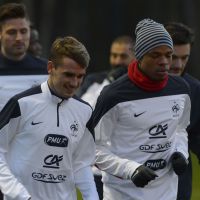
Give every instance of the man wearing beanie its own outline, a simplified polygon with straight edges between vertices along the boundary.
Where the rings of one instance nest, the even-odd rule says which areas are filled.
[[[128,69],[128,73],[103,89],[99,97],[91,119],[88,125],[89,130],[94,133],[97,147],[96,152],[96,166],[102,171],[104,187],[104,200],[175,200],[177,195],[178,175],[184,172],[187,165],[188,152],[187,135],[186,129],[189,124],[190,112],[190,89],[186,82],[181,78],[168,76],[168,71],[172,60],[173,44],[171,37],[162,25],[150,19],[144,19],[137,24],[136,29],[136,38],[135,53],[137,61],[130,64]]]

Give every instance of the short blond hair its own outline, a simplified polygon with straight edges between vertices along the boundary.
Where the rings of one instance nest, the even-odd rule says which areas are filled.
[[[51,49],[49,60],[50,60],[56,64],[59,64],[59,60],[66,56],[72,59],[82,66],[83,68],[87,68],[89,64],[90,58],[89,54],[85,46],[75,38],[70,36],[66,36],[68,37],[58,38],[53,42]]]

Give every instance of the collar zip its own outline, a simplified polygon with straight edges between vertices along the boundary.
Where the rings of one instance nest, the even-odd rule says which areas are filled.
[[[61,101],[61,103],[60,101],[57,105],[57,127],[59,127],[59,108],[64,100],[63,98]]]

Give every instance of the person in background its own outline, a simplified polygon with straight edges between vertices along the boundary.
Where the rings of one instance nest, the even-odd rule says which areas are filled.
[[[190,124],[187,130],[188,132],[188,136],[189,148],[197,157],[200,163],[200,112],[198,112],[200,109],[200,100],[199,96],[200,92],[200,81],[190,75],[186,72],[187,70],[186,66],[190,55],[191,49],[195,39],[194,32],[191,28],[186,25],[182,23],[176,22],[166,23],[165,27],[171,36],[173,41],[174,47],[174,52],[172,58],[172,63],[170,67],[169,73],[177,76],[181,76],[190,86],[191,92],[191,111]],[[183,174],[179,176],[178,193],[177,200],[190,200],[192,192],[192,166],[191,159],[189,156],[189,164],[186,170]]]
[[[110,52],[110,60],[111,70],[106,72],[95,73],[87,76],[83,84],[82,89],[87,91],[86,92],[82,94],[81,98],[85,101],[89,103],[94,109],[96,102],[96,101],[102,89],[107,85],[116,80],[123,75],[127,73],[128,64],[135,59],[134,52],[134,46],[135,42],[134,41],[131,37],[127,35],[123,35],[116,38],[114,40],[111,45]],[[103,198],[103,184],[101,180],[102,176],[100,170],[98,170],[94,165],[93,169],[95,181],[100,200],[104,199]]]
[[[33,199],[42,200],[46,199],[51,200],[77,200],[76,187],[81,191],[84,200],[99,200],[95,185],[91,167],[94,162],[95,154],[95,144],[92,134],[87,130],[87,125],[92,113],[92,108],[85,102],[74,95],[82,81],[89,63],[90,57],[84,45],[72,37],[57,38],[52,45],[50,56],[47,66],[47,70],[49,75],[48,80],[44,82],[40,85],[18,94],[11,98],[0,113],[0,187],[4,195],[4,199],[17,199],[24,200]]]
[[[77,95],[81,97],[87,101],[93,106],[95,105],[96,99],[98,97],[99,93],[103,87],[111,81],[111,82],[127,72],[127,67],[130,62],[135,59],[134,52],[134,41],[130,36],[126,35],[122,35],[114,39],[111,45],[110,50],[109,62],[111,67],[111,69],[106,71],[89,74],[85,79],[80,89],[77,93]],[[94,93],[95,91],[95,95],[91,96],[91,93]]]
[[[30,41],[28,51],[29,53],[36,57],[39,57],[39,59],[42,55],[42,46],[39,40],[39,33],[37,29],[32,25],[30,27]]]
[[[1,98],[0,99],[0,111],[2,108],[9,99],[13,95],[40,83],[47,79],[47,74],[46,68],[47,60],[36,57],[28,53],[28,49],[30,40],[30,21],[25,7],[23,4],[13,3],[8,3],[0,6],[0,44],[1,42],[0,51],[0,76],[1,74],[0,83],[1,86],[0,91]]]
[[[186,129],[189,124],[190,112],[190,89],[186,82],[180,77],[176,77],[168,76],[168,71],[171,64],[173,51],[173,43],[171,37],[162,24],[156,22],[150,19],[144,19],[139,22],[136,27],[136,40],[135,51],[136,61],[130,63],[128,70],[128,74],[118,79],[103,89],[97,101],[95,108],[88,126],[90,131],[95,134],[96,148],[96,165],[102,172],[102,176],[104,195],[104,200],[126,200],[130,199],[135,200],[147,200],[151,199],[156,200],[175,200],[177,195],[178,177],[187,167],[188,150],[187,135]]]
[[[1,43],[0,66],[0,70],[1,74],[11,75],[12,74],[25,74],[46,73],[45,69],[46,67],[46,62],[43,60],[35,57],[27,53],[29,45],[30,39],[30,21],[25,8],[24,5],[15,3],[9,3],[1,6],[0,9],[0,39]]]

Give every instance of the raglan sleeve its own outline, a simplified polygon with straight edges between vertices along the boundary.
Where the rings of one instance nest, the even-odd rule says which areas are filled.
[[[106,102],[108,100],[104,101],[104,98],[100,96],[97,102],[93,115],[93,123],[91,126],[91,132],[94,132],[95,137],[96,149],[96,154],[95,165],[101,170],[113,175],[114,176],[119,177],[125,179],[130,179],[134,172],[141,164],[134,161],[123,158],[118,155],[111,150],[111,142],[112,138],[115,133],[116,124],[118,123],[118,116],[119,114],[117,106],[111,106],[110,109],[105,108],[110,104]]]
[[[200,107],[200,82],[199,82],[195,84],[192,91],[191,104],[191,122],[188,128],[186,129],[188,130],[189,148],[197,157],[199,161],[199,165],[200,163],[200,126],[200,111],[199,113]]]
[[[8,199],[22,200],[26,200],[30,198],[30,195],[26,189],[18,180],[13,174],[11,170],[7,161],[7,155],[9,152],[10,145],[15,138],[15,136],[17,132],[19,123],[20,123],[20,118],[21,116],[19,104],[17,100],[13,98],[11,98],[5,106],[0,113],[0,188],[3,194],[10,198]]]
[[[188,151],[188,137],[187,128],[190,123],[190,119],[191,103],[189,95],[186,95],[185,100],[183,112],[178,124],[176,131],[176,150],[177,152],[181,152],[185,157],[187,160],[189,156]]]
[[[93,135],[91,134],[86,125],[84,133],[78,144],[76,149],[73,154],[73,165],[74,169],[75,181],[76,186],[80,191],[84,200],[99,200],[98,194],[97,192],[93,174],[92,169],[92,165],[94,164],[95,158],[95,144]]]
[[[200,145],[200,131],[199,133],[200,127],[199,129],[195,129],[196,127],[194,129],[190,130],[189,131],[189,148],[197,157],[200,165],[200,147],[199,149]]]

